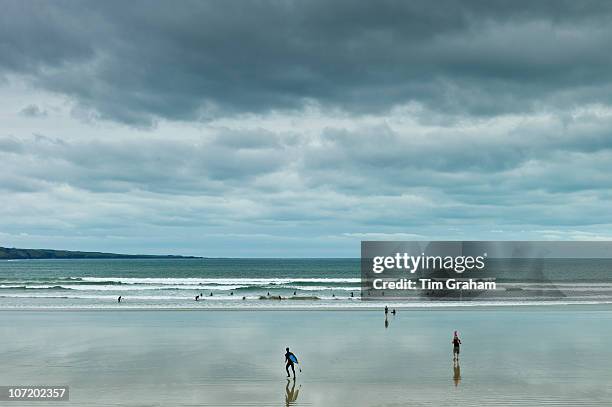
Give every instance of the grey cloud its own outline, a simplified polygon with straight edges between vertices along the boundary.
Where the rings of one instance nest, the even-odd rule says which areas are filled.
[[[262,129],[237,130],[225,128],[205,131],[202,136],[171,139],[149,136],[143,144],[141,134],[118,138],[74,138],[66,140],[42,136],[0,137],[0,157],[4,175],[0,188],[7,192],[39,191],[49,194],[64,186],[89,194],[100,194],[105,202],[113,202],[112,194],[120,194],[128,212],[113,217],[115,223],[136,213],[138,221],[156,225],[229,225],[230,230],[243,227],[242,222],[269,230],[280,224],[300,225],[300,230],[336,228],[335,224],[361,225],[365,228],[385,227],[402,233],[402,225],[424,227],[433,221],[452,224],[477,221],[504,224],[571,225],[612,222],[612,218],[599,210],[609,202],[612,150],[607,131],[611,124],[610,116],[595,117],[587,113],[569,118],[523,118],[504,130],[499,123],[491,126],[399,129],[382,124],[349,129],[340,127],[328,127],[318,134],[296,140],[294,135]],[[162,204],[177,197],[194,200],[180,209]],[[150,216],[140,208],[154,207]]]
[[[216,142],[223,146],[236,149],[250,149],[273,148],[280,147],[283,141],[279,135],[269,130],[262,128],[254,130],[238,131],[230,129],[222,129],[216,137]],[[291,137],[289,137],[289,141],[291,141]]]
[[[0,152],[5,153],[22,153],[26,147],[19,140],[13,137],[0,137]]]
[[[32,104],[27,106],[20,110],[20,114],[27,117],[44,117],[47,115],[47,111],[34,104]]]
[[[275,149],[266,146],[260,149],[235,149],[203,137],[200,141],[178,142],[163,140],[153,140],[144,144],[137,140],[84,140],[62,141],[38,135],[30,137],[0,137],[0,153],[5,171],[37,181],[45,181],[51,184],[67,184],[84,190],[126,192],[137,188],[153,192],[194,194],[203,193],[222,193],[221,187],[230,188],[235,184],[247,183],[258,177],[280,170],[288,163],[282,147]],[[15,183],[2,183],[6,189]]]
[[[347,165],[346,173],[356,174],[365,173],[377,173],[384,177],[389,176],[395,171],[400,175],[404,174],[415,184],[432,182],[428,176],[420,180],[415,174],[424,169],[444,173],[467,173],[471,176],[476,176],[480,173],[499,173],[520,167],[530,160],[546,161],[558,152],[578,152],[587,153],[612,149],[612,138],[608,135],[612,123],[610,119],[597,119],[587,117],[564,123],[557,118],[544,124],[532,123],[520,124],[507,131],[498,130],[493,124],[490,129],[485,126],[475,129],[456,126],[432,130],[426,130],[422,133],[395,131],[386,126],[379,126],[351,131],[343,129],[328,129],[323,135],[323,143],[314,147],[312,153],[305,156],[309,169],[326,171]],[[443,184],[451,184],[447,178]]]
[[[64,1],[50,3],[8,1],[1,18],[0,70],[25,76],[37,86],[73,97],[83,109],[92,109],[102,118],[148,126],[158,119],[197,120],[242,113],[298,109],[311,102],[356,113],[384,111],[396,105],[415,101],[434,111],[448,114],[491,115],[576,103],[575,94],[582,103],[610,103],[611,58],[612,29],[608,23],[612,15],[611,3],[597,0],[578,4],[572,1],[534,2],[473,1],[467,2],[336,1],[192,2],[86,2]]]
[[[67,248],[124,251],[123,245],[147,249],[184,248],[197,255],[207,246],[218,255],[234,255],[238,243],[251,255],[354,255],[358,235],[412,233],[429,238],[501,238],[485,231],[504,230],[504,238],[542,237],[532,230],[549,231],[545,236],[581,236],[577,229],[594,236],[609,230],[612,162],[612,109],[611,29],[612,5],[607,2],[529,2],[271,1],[249,2],[83,2],[59,0],[55,2],[5,1],[0,16],[0,81],[11,97],[17,91],[20,103],[5,106],[6,123],[0,138],[1,237],[18,243],[55,241]],[[128,124],[139,128],[99,122],[100,118]],[[54,112],[42,118],[43,106]]]

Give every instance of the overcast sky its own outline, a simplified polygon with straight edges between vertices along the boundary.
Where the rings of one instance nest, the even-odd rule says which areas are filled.
[[[459,240],[612,239],[612,3],[581,1],[500,2],[388,1],[90,1],[2,1],[0,27],[0,246],[223,256],[343,257],[359,255],[359,240],[448,239]]]

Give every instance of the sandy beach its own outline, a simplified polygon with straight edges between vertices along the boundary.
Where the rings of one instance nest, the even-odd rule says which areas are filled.
[[[0,385],[70,385],[70,403],[55,402],[48,405],[111,406],[277,406],[288,405],[335,406],[371,406],[427,405],[448,406],[495,405],[606,405],[612,396],[611,350],[608,345],[612,332],[612,310],[600,307],[541,307],[491,310],[411,310],[389,315],[387,328],[381,311],[0,311],[0,332],[2,339]],[[283,356],[286,345],[300,358],[303,371],[293,383],[285,378]],[[463,343],[459,367],[453,366],[450,341],[454,329],[459,330]]]

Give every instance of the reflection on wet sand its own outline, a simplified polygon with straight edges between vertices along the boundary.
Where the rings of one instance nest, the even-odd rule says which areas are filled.
[[[298,401],[297,400],[301,386],[300,384],[296,390],[295,385],[296,387],[296,382],[295,377],[293,380],[287,379],[286,389],[285,404],[287,406],[296,405],[294,404]],[[290,386],[290,382],[292,382],[291,389]]]
[[[453,379],[455,386],[456,387],[457,387],[461,379],[461,371],[458,359],[454,359],[453,362]]]
[[[226,312],[148,311],[6,311],[0,312],[0,359],[7,368],[0,370],[0,383],[68,383],[73,391],[70,395],[72,405],[82,407],[122,406],[195,406],[195,401],[202,406],[333,406],[488,406],[540,407],[556,405],[573,406],[609,406],[612,395],[612,348],[602,338],[612,337],[612,308],[551,307],[545,311],[522,307],[499,310],[412,310],[388,316],[389,329],[384,329],[384,314],[379,311],[231,311]],[[300,363],[305,362],[299,384],[286,381],[284,367],[279,352],[288,343],[299,352]],[[452,359],[452,346],[447,335],[455,327],[461,327],[467,346],[460,361],[468,368],[467,382]],[[307,390],[296,395],[300,383]]]

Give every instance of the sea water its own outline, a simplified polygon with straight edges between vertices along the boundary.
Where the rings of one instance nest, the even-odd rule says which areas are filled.
[[[384,306],[382,301],[368,301],[367,297],[361,298],[360,259],[205,259],[93,259],[0,261],[0,309],[57,308],[79,309],[130,308],[170,309],[183,308],[260,309],[279,308],[363,308]],[[604,259],[572,260],[548,259],[535,270],[529,263],[513,263],[512,269],[497,271],[497,289],[482,296],[453,298],[430,298],[422,295],[385,299],[384,304],[391,302],[393,307],[464,307],[497,305],[612,304],[612,261]]]

